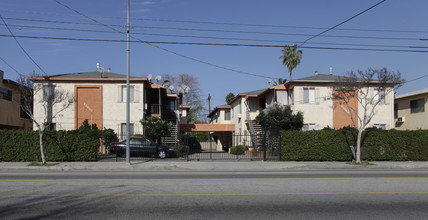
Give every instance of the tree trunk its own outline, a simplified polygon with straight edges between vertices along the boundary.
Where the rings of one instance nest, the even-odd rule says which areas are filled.
[[[40,146],[41,156],[42,164],[46,164],[46,161],[44,151],[43,140],[43,136],[44,132],[40,132],[39,130],[39,140]]]
[[[363,131],[359,129],[358,130],[357,143],[356,158],[356,163],[361,163],[361,141],[362,133]]]

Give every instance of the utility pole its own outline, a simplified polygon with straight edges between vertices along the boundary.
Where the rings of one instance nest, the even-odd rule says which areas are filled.
[[[131,29],[130,22],[130,0],[127,0],[127,27],[126,25],[127,31],[127,72],[126,81],[127,87],[126,92],[127,90],[126,99],[126,163],[127,165],[131,165],[130,160],[130,27]]]
[[[211,96],[209,93],[208,95],[209,109],[208,115],[211,111],[211,105],[210,107]]]

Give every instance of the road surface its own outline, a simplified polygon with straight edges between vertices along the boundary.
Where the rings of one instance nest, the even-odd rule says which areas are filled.
[[[107,172],[85,171],[60,172],[52,171],[0,171],[0,219],[365,219],[426,219],[428,215],[428,170],[294,170],[277,172],[170,172],[124,171]]]

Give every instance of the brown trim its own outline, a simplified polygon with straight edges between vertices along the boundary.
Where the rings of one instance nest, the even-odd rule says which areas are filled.
[[[235,130],[235,124],[180,124],[180,132],[234,132]]]
[[[89,82],[87,81],[94,82],[126,82],[126,78],[59,78],[41,77],[33,77],[28,79],[35,81],[64,81],[69,82],[78,81],[82,81]],[[141,78],[137,78],[133,77],[135,78],[130,78],[130,81],[135,82],[146,82],[147,80],[148,79],[143,77]]]

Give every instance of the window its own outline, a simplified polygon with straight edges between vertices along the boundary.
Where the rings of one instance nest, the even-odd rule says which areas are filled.
[[[422,99],[412,100],[410,102],[411,113],[415,113],[424,112],[425,110],[424,105],[425,107],[425,100],[423,97]]]
[[[303,131],[315,130],[315,128],[316,124],[314,123],[306,123],[308,124],[304,124],[303,127]]]
[[[53,85],[44,85],[43,88],[43,101],[53,101],[55,97],[54,95],[55,93],[55,86]]]
[[[385,104],[385,92],[384,90],[379,88],[375,88],[374,91],[373,104]]]
[[[47,123],[45,124],[46,128],[47,131],[51,131],[56,130],[56,123]]]
[[[122,95],[121,100],[122,102],[126,102],[127,97],[126,96],[127,87],[126,85],[122,85],[121,89],[122,93],[121,91],[121,97]],[[134,86],[131,85],[130,88],[130,102],[133,102],[134,100]]]
[[[386,129],[386,124],[374,124],[374,128],[375,127],[379,129],[384,130]]]
[[[398,117],[398,103],[395,103],[394,106],[394,118],[397,119]]]
[[[224,120],[231,120],[231,114],[230,110],[225,110],[225,116]]]
[[[304,103],[314,104],[315,102],[315,88],[303,88],[304,98]]]
[[[121,123],[121,135],[124,140],[126,137],[126,123]],[[130,136],[133,136],[134,134],[134,124],[132,123],[130,123]]]
[[[12,101],[12,91],[2,88],[0,88],[0,99],[4,99],[10,101]]]

